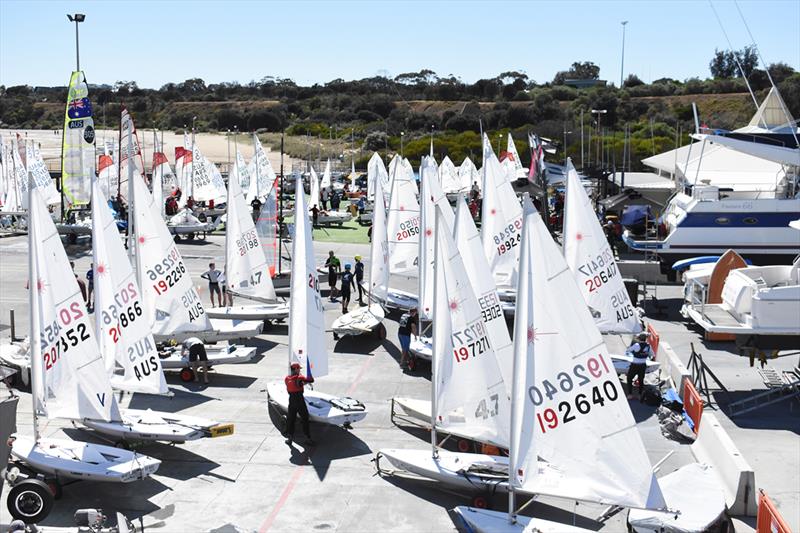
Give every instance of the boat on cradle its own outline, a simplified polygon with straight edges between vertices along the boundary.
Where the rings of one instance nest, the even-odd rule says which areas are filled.
[[[88,312],[56,229],[38,189],[29,186],[29,279],[36,281],[29,292],[32,338],[42,340],[31,345],[31,379],[33,422],[33,438],[17,434],[11,444],[14,470],[7,501],[11,516],[32,524],[47,516],[52,506],[53,496],[59,492],[61,483],[72,480],[85,480],[111,482],[130,482],[147,477],[156,471],[160,464],[159,460],[127,450],[66,439],[42,438],[39,432],[40,416],[73,420],[96,419],[109,421],[117,418],[118,409],[102,357],[99,353]],[[70,95],[85,93],[86,87],[82,72],[74,72],[70,85]],[[62,345],[69,346],[69,358],[56,357]],[[47,336],[44,332],[52,329],[54,323],[61,333]],[[50,490],[46,483],[52,483],[54,489]]]
[[[285,303],[278,303],[274,304],[252,304],[223,307],[208,308],[205,313],[212,319],[221,319],[245,321],[254,321],[281,322],[289,316],[289,306]]]
[[[261,334],[264,326],[264,320],[216,319],[209,319],[209,328],[199,331],[175,331],[167,333],[154,332],[153,335],[156,342],[163,343],[169,343],[170,341],[181,342],[191,337],[197,337],[205,343],[210,343],[227,342],[242,339],[248,339]]]
[[[672,175],[676,173],[682,188],[669,201],[661,218],[661,233],[657,236],[634,235],[629,231],[624,232],[623,239],[629,247],[640,252],[649,251],[657,254],[663,272],[673,279],[675,274],[669,267],[677,261],[699,255],[721,255],[730,248],[759,264],[788,264],[800,251],[800,242],[789,224],[800,211],[800,149],[797,145],[797,128],[777,90],[773,87],[748,126],[729,132],[697,133],[692,136],[698,142],[642,160],[644,164]]]
[[[167,228],[169,232],[177,237],[184,236],[190,240],[194,239],[196,236],[200,236],[204,239],[208,234],[216,229],[216,223],[212,222],[202,221],[188,208],[185,208],[168,219],[167,224]]]
[[[386,330],[382,322],[385,317],[385,313],[382,307],[378,304],[372,304],[367,306],[359,307],[350,312],[335,319],[331,327],[334,339],[338,339],[344,336],[353,336],[373,334],[379,339],[386,339]]]
[[[304,371],[304,375],[316,379],[328,374],[328,358],[324,337],[324,310],[319,290],[319,283],[314,265],[314,255],[311,225],[301,214],[307,211],[305,196],[300,193],[295,206],[295,233],[292,245],[292,265],[289,331],[289,366],[297,362]],[[365,418],[368,412],[363,403],[348,397],[339,397],[309,388],[303,393],[310,419],[315,422],[346,427]],[[284,380],[267,383],[267,403],[285,414],[289,410],[289,396]],[[297,177],[296,190],[302,190],[302,178]]]
[[[213,420],[185,415],[178,413],[171,413],[149,410],[126,409],[121,412],[120,421],[84,420],[80,422],[85,426],[96,431],[116,444],[134,442],[156,441],[174,444],[179,444],[203,438],[209,438],[232,435],[234,431],[234,425],[229,423],[223,424]]]

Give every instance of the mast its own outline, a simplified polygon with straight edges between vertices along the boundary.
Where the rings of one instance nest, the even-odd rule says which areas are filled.
[[[29,292],[30,324],[31,376],[32,407],[34,436],[36,443],[40,438],[38,419],[39,401],[39,392],[42,388],[41,380],[42,368],[42,358],[40,341],[41,335],[39,321],[39,305],[37,292],[39,281],[39,277],[37,265],[37,247],[35,226],[30,215],[33,196],[32,175],[28,172],[28,200],[29,208],[28,235],[29,257]]]
[[[436,347],[438,346],[439,338],[438,327],[434,327],[432,335],[432,347],[433,345],[431,370],[432,374],[431,385],[431,436],[432,456],[434,459],[438,458],[436,425],[437,401],[437,384],[436,359],[444,354],[436,354]],[[439,305],[439,301],[440,265],[437,256],[434,265],[434,313]],[[441,215],[437,209],[435,212],[435,241],[434,248],[438,256],[440,252],[439,231],[439,227]]]
[[[128,245],[129,255],[133,253],[133,246],[131,245],[134,240],[132,231],[133,217],[132,205],[133,189],[133,178],[134,174],[133,169],[133,146],[132,139],[133,133],[132,122],[131,125],[131,130],[129,133],[127,146],[128,160],[127,170],[128,172],[128,206],[127,210],[128,228],[128,233],[129,247]]]
[[[280,188],[278,192],[278,221],[279,223],[277,241],[278,239],[278,275],[280,276],[282,272],[282,245],[283,223],[284,219],[283,212],[283,204],[284,178],[284,138],[285,132],[282,130],[281,139],[280,170]]]
[[[256,132],[254,130],[253,134],[254,142],[255,162],[256,178],[255,176],[256,182],[256,198],[260,197],[259,185],[260,181],[259,176],[259,170],[258,147],[258,140]]]

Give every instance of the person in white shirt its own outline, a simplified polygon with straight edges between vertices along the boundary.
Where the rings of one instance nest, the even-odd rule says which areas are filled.
[[[194,375],[194,382],[199,381],[198,374],[198,366],[202,366],[204,383],[209,384],[208,373],[208,360],[206,351],[203,343],[199,338],[191,337],[185,340],[182,344],[182,356],[188,356],[189,361]]]
[[[215,301],[214,296],[216,293],[220,308],[223,306],[222,295],[220,287],[220,278],[223,273],[215,268],[215,263],[209,263],[209,270],[201,275],[201,278],[209,280],[209,290],[212,308],[216,305],[214,303]]]

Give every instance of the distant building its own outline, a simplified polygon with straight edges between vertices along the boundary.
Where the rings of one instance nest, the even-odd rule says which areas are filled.
[[[606,80],[591,79],[564,79],[564,85],[570,86],[578,89],[582,89],[594,87],[599,86],[601,87],[606,86],[607,82]]]

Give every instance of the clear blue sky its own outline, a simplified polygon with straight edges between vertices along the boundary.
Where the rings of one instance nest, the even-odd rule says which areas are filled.
[[[620,83],[621,20],[628,20],[624,69],[648,81],[662,77],[682,79],[693,76],[706,77],[714,48],[727,49],[726,40],[707,1],[539,1],[361,2],[165,1],[34,1],[0,0],[0,85],[66,85],[74,65],[74,25],[69,23],[65,13],[85,12],[87,19],[81,26],[81,65],[91,83],[113,83],[119,80],[134,80],[142,87],[156,87],[198,76],[208,83],[230,81],[245,83],[269,75],[292,78],[300,84],[401,73],[429,68],[442,75],[453,74],[468,82],[509,70],[521,70],[538,82],[550,81],[557,70],[564,70],[574,61],[592,61],[601,67],[601,78]],[[767,62],[783,61],[800,71],[800,0],[742,1],[738,3]],[[751,42],[732,1],[715,0],[714,4],[736,50]]]

